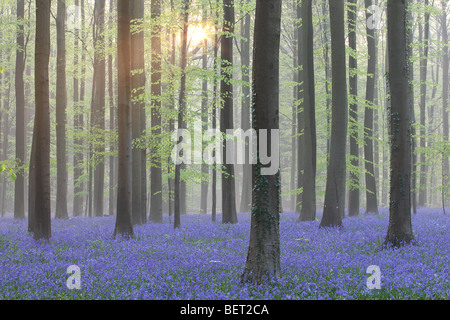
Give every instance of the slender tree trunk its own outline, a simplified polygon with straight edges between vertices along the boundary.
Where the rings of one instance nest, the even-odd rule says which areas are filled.
[[[298,194],[297,192],[295,212],[300,213],[302,209],[303,201],[304,173],[305,166],[304,165],[304,158],[303,154],[304,146],[304,107],[303,98],[304,100],[303,69],[304,62],[303,55],[303,48],[304,44],[303,33],[303,22],[301,22],[298,29],[297,49],[298,57],[298,81],[299,85],[297,86],[298,90],[297,98],[299,102],[297,106],[297,173],[297,189],[302,190]],[[302,17],[303,2],[297,6],[297,19],[301,21]]]
[[[449,124],[447,107],[448,107],[449,74],[449,50],[447,45],[444,45],[443,48],[444,54],[442,60],[443,75],[442,90],[442,107],[443,129],[443,141],[449,141]],[[448,187],[449,181],[449,162],[448,157],[444,157],[442,166],[443,170],[442,174],[443,178],[442,184],[445,189],[449,188]],[[447,15],[444,9],[441,17],[442,41],[444,44],[448,44]],[[449,195],[445,194],[442,200],[443,206],[448,202],[448,196]],[[443,9],[447,7],[448,1],[446,0],[442,0],[441,3]]]
[[[14,218],[19,219],[25,219],[25,200],[24,196],[25,190],[24,164],[25,158],[25,99],[24,84],[25,52],[24,25],[24,0],[17,0],[17,19],[19,23],[17,27],[17,40],[16,59],[15,82],[16,106],[16,159],[17,163],[15,172],[16,172],[14,203]]]
[[[57,69],[56,102],[56,129],[57,151],[57,176],[56,199],[56,205],[55,218],[68,218],[67,203],[67,182],[68,176],[67,171],[66,140],[66,83],[66,60],[65,37],[65,22],[66,8],[65,1],[61,0],[58,0],[56,24],[57,26]]]
[[[421,46],[420,73],[420,143],[420,147],[423,151],[426,146],[426,113],[427,75],[428,56],[429,48],[429,33],[430,27],[429,23],[430,19],[430,14],[426,11],[425,17],[423,37],[423,41],[418,40],[423,44],[423,50]],[[427,167],[425,163],[425,153],[421,151],[419,161],[420,162],[419,185],[418,206],[425,206],[427,202],[426,193],[427,195]],[[428,0],[425,0],[424,6],[428,10]],[[422,25],[420,25],[421,29]],[[422,35],[421,31],[420,35]]]
[[[315,113],[315,97],[314,62],[313,29],[312,0],[302,0],[303,39],[304,43],[302,50],[304,60],[303,67],[304,113],[304,150],[302,151],[304,159],[304,168],[302,208],[299,219],[301,221],[313,221],[316,217],[316,136]]]
[[[118,38],[117,49],[118,53],[117,57],[118,61],[118,129],[119,133],[118,146],[118,177],[117,206],[116,223],[113,235],[120,235],[128,238],[134,235],[131,212],[132,200],[131,194],[132,190],[132,144],[131,115],[131,38],[130,30],[131,16],[129,1],[125,0],[118,0],[117,6],[118,14]]]
[[[242,34],[241,45],[241,51],[242,83],[242,95],[241,126],[245,133],[251,127],[250,104],[250,88],[247,84],[250,80],[250,29],[251,17],[247,12],[241,21],[241,30]],[[243,166],[243,171],[242,190],[240,206],[240,212],[249,212],[251,209],[252,198],[251,193],[251,181],[252,169],[251,165],[248,161],[249,148],[246,146],[245,163]]]
[[[374,113],[375,78],[376,75],[377,51],[375,39],[376,36],[374,27],[370,29],[368,25],[366,29],[367,34],[368,50],[369,57],[367,70],[366,93],[366,103],[364,119],[364,142],[365,140],[364,149],[365,166],[366,196],[366,213],[378,213],[377,192],[374,168],[374,162],[373,145],[374,135],[373,131]],[[372,4],[372,0],[365,0],[365,5],[367,10]],[[372,15],[366,10],[366,20]]]
[[[292,61],[293,65],[293,75],[292,75],[294,84],[293,89],[292,114],[291,129],[292,129],[291,134],[292,138],[291,147],[292,152],[291,159],[291,166],[290,189],[292,193],[290,200],[290,209],[295,212],[296,206],[296,195],[294,192],[296,188],[296,178],[295,180],[296,170],[297,140],[297,116],[298,94],[298,49],[297,45],[298,37],[298,23],[295,19],[293,25],[293,36],[292,45],[293,57]],[[296,0],[294,0],[293,3],[294,18],[296,17],[298,4]]]
[[[217,197],[217,164],[215,160],[212,166],[212,205],[211,209],[212,215],[212,222],[216,222]],[[213,62],[213,67],[214,75],[218,75],[218,30],[217,25],[218,17],[218,13],[216,13],[214,45]],[[212,107],[213,111],[212,120],[212,129],[216,131],[217,123],[217,117],[218,113],[217,108],[217,80],[214,76],[213,93],[213,98]],[[214,154],[214,160],[216,157]]]
[[[390,97],[391,101],[390,116],[391,174],[390,187],[389,224],[387,234],[384,242],[385,246],[399,246],[405,243],[410,243],[414,239],[411,222],[411,139],[409,83],[408,78],[407,23],[407,0],[388,0],[387,14],[388,32],[389,76]]]
[[[49,92],[49,74],[48,70],[49,66],[50,48],[50,13],[51,1],[47,0],[36,0],[36,28],[35,51],[35,101],[36,105],[35,120],[35,127],[33,137],[32,163],[30,165],[30,173],[32,169],[33,174],[30,174],[30,183],[33,187],[34,191],[31,195],[30,207],[33,207],[33,220],[34,224],[31,229],[35,240],[43,239],[48,240],[51,238],[51,213],[50,190],[50,115]]]
[[[144,0],[135,0],[130,2],[131,10],[132,27],[131,32],[131,57],[132,109],[132,138],[133,142],[132,157],[132,218],[133,224],[143,224],[142,213],[146,209],[142,202],[142,192],[141,177],[146,174],[146,170],[142,166],[141,151],[142,147],[141,111],[144,107],[145,79],[145,67],[143,59],[144,55],[144,30],[142,29],[144,16]]]
[[[253,166],[253,202],[251,220],[250,240],[244,272],[241,277],[241,282],[266,283],[281,276],[279,227],[280,191],[280,169],[273,175],[263,175],[262,171],[263,167],[259,153],[261,142],[258,136],[257,151],[257,164]],[[257,0],[255,19],[253,74],[252,112],[254,116],[252,124],[258,135],[260,129],[267,129],[270,133],[272,129],[279,130],[279,56],[281,9],[281,0],[273,0],[265,1]],[[276,151],[270,150],[272,156]]]
[[[357,0],[350,0],[348,10],[348,36],[349,46],[352,52],[349,56],[349,93],[352,101],[349,106],[350,136],[350,162],[353,170],[350,171],[349,181],[350,180],[349,191],[348,216],[359,216],[360,200],[360,186],[359,161],[358,130],[358,106],[357,102],[358,94],[357,58],[355,56],[357,51],[356,32],[356,24]]]
[[[109,215],[114,215],[116,211],[115,205],[116,203],[116,191],[115,187],[116,177],[116,168],[115,164],[116,160],[116,156],[113,155],[116,149],[116,144],[112,138],[110,141],[110,151],[109,164],[110,168],[109,175]],[[107,64],[108,68],[108,90],[109,100],[110,122],[110,130],[111,138],[114,136],[116,128],[115,129],[116,113],[114,102],[114,92],[113,69],[113,57],[111,53],[108,56],[108,60]],[[112,30],[114,21],[113,15],[115,6],[115,2],[110,0],[109,8],[109,26]],[[112,36],[110,36],[108,45],[111,51],[113,48],[113,41]]]
[[[161,78],[162,68],[161,63],[162,59],[161,52],[161,27],[158,20],[159,20],[161,13],[161,0],[152,0],[152,21],[157,21],[157,25],[153,26],[151,42],[152,52],[152,73],[151,78],[152,100],[151,119],[153,141],[156,142],[152,151],[153,164],[151,167],[151,184],[150,221],[160,223],[162,223],[162,178],[161,161],[158,150],[161,132],[161,115],[160,111],[161,105]]]
[[[81,216],[83,213],[83,201],[84,197],[82,193],[84,189],[84,183],[82,179],[84,172],[83,168],[84,164],[84,151],[83,140],[81,137],[83,130],[83,125],[84,119],[83,115],[85,78],[85,56],[83,43],[81,43],[81,47],[78,47],[78,35],[81,34],[81,38],[84,39],[84,27],[85,21],[84,4],[84,0],[81,0],[81,33],[77,30],[75,30],[75,38],[74,65],[78,67],[78,48],[81,52],[81,72],[75,76],[73,84],[74,88],[74,127],[75,131],[74,140],[75,149],[74,154],[74,189],[73,212],[73,216]],[[78,17],[78,11],[76,11],[75,16],[76,20]],[[79,2],[75,1],[76,8]]]
[[[233,36],[224,33],[221,40],[221,83],[220,87],[221,97],[220,131],[225,134],[227,129],[233,129],[233,87],[231,82],[233,75]],[[223,159],[222,186],[222,223],[237,223],[236,205],[235,196],[235,188],[234,165],[227,163],[227,153],[233,153],[227,147],[227,139],[223,139],[222,155]],[[223,0],[224,10],[224,20],[223,31],[232,34],[234,31],[234,4],[232,0]]]
[[[181,36],[181,51],[180,60],[181,76],[179,98],[178,123],[178,130],[186,129],[186,124],[184,119],[186,106],[186,75],[185,71],[187,64],[187,48],[189,20],[189,10],[190,0],[183,0],[183,28]],[[181,183],[181,171],[183,168],[183,164],[176,164],[175,167],[174,196],[175,200],[174,209],[174,228],[178,228],[181,224],[180,215],[185,205],[185,194],[183,194]],[[180,144],[180,141],[176,142]]]
[[[347,132],[348,112],[346,70],[345,36],[344,23],[344,0],[329,0],[330,14],[332,61],[332,122],[330,146],[330,157],[328,165],[324,209],[320,227],[338,227],[342,226],[342,219],[345,213],[346,165],[346,150]]]

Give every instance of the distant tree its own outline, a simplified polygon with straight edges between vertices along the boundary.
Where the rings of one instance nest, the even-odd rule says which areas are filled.
[[[408,63],[406,15],[407,1],[388,0],[387,9],[388,41],[389,66],[390,108],[390,137],[391,153],[390,170],[391,170],[389,216],[389,224],[386,237],[383,245],[390,246],[399,246],[405,243],[409,243],[414,240],[411,222],[411,133],[410,129],[411,113],[409,102]]]
[[[443,51],[444,53],[442,59],[443,78],[442,85],[442,107],[443,129],[443,141],[449,142],[449,134],[448,105],[449,76],[449,52],[448,45],[443,45]],[[448,0],[441,0],[442,14],[440,18],[442,33],[442,41],[444,44],[448,44],[448,37],[447,14],[445,8],[447,8]],[[442,184],[443,187],[448,186],[449,182],[449,161],[448,157],[444,157],[442,167],[443,170],[442,175],[443,179]],[[445,203],[448,203],[448,195],[444,195],[443,200],[442,198],[443,207],[445,207]]]
[[[57,162],[57,177],[56,200],[56,205],[55,218],[68,218],[67,203],[67,182],[68,176],[67,172],[66,139],[66,106],[67,102],[66,91],[66,42],[65,37],[66,5],[64,0],[58,0],[57,5],[56,30],[57,28],[57,73],[56,96],[56,128]]]
[[[186,129],[185,117],[186,107],[186,72],[185,72],[187,64],[188,37],[189,17],[189,12],[190,0],[183,0],[183,11],[182,9],[183,24],[181,36],[181,45],[180,64],[181,74],[179,96],[178,125],[178,130],[182,129]],[[181,181],[181,173],[184,163],[180,164],[176,164],[175,167],[174,194],[174,228],[178,228],[181,224],[180,217],[181,212],[184,212],[186,200]],[[180,143],[181,141],[176,142]]]
[[[364,128],[365,132],[364,137],[364,147],[366,191],[366,213],[378,213],[377,191],[376,184],[374,166],[374,152],[373,148],[374,132],[374,109],[375,87],[375,81],[377,57],[376,39],[375,28],[371,28],[367,23],[366,29],[367,35],[368,51],[369,57],[367,70],[366,93],[366,104],[364,116]],[[372,5],[372,0],[365,0],[366,12],[366,20],[370,18],[371,14],[368,10]]]
[[[17,29],[17,40],[16,59],[15,82],[16,106],[16,157],[17,165],[15,185],[14,206],[14,217],[17,219],[25,219],[25,180],[24,167],[23,169],[25,158],[25,99],[24,78],[25,58],[24,12],[24,0],[17,0],[17,18],[18,22]]]
[[[161,130],[161,93],[162,60],[161,51],[162,47],[161,40],[161,26],[159,21],[161,14],[161,0],[152,0],[151,5],[151,19],[157,24],[153,26],[151,42],[152,52],[151,95],[152,99],[151,120],[153,141],[155,146],[152,151],[152,163],[150,176],[151,182],[150,221],[155,222],[162,223],[162,177],[161,160],[158,154],[158,145],[160,140]]]
[[[241,37],[242,35],[240,54],[241,59],[242,75],[241,79],[243,83],[242,86],[242,95],[241,126],[242,130],[246,131],[251,128],[250,105],[251,98],[250,95],[250,87],[246,84],[250,82],[250,41],[251,43],[250,34],[250,29],[251,17],[249,13],[245,13],[244,17],[241,20]],[[249,212],[251,209],[251,171],[252,173],[251,164],[245,163],[243,166],[242,189],[240,205],[240,212]],[[246,154],[245,159],[248,159],[248,148],[246,148]]]
[[[118,129],[119,133],[118,148],[118,181],[116,222],[113,236],[120,235],[126,237],[132,237],[134,233],[131,213],[132,199],[131,195],[132,189],[132,143],[131,120],[131,36],[130,32],[131,16],[129,1],[125,0],[118,0],[117,4],[118,16],[118,38],[117,42],[118,76]]]
[[[280,171],[273,175],[262,175],[263,166],[259,154],[261,142],[258,136],[257,143],[257,163],[252,165],[253,195],[253,204],[252,208],[250,238],[245,268],[241,278],[241,282],[266,283],[281,276],[280,256],[279,221],[280,197]],[[253,90],[252,111],[253,117],[252,126],[258,134],[260,129],[267,129],[269,133],[273,129],[279,129],[279,56],[281,13],[281,0],[257,0],[256,5],[254,37],[253,70],[252,74]],[[269,134],[268,152],[272,154],[276,151],[271,149],[271,135]]]
[[[35,101],[36,105],[33,140],[32,147],[32,156],[30,164],[30,184],[33,190],[29,204],[33,209],[30,229],[33,233],[34,239],[38,240],[42,239],[49,240],[51,237],[51,217],[50,188],[50,114],[49,91],[49,68],[50,46],[50,15],[51,1],[47,0],[36,0],[36,27],[35,50]]]
[[[145,98],[144,100],[146,78],[145,73],[144,48],[144,31],[143,27],[144,19],[144,0],[135,0],[130,2],[132,26],[131,35],[131,80],[132,86],[131,90],[132,94],[132,137],[133,141],[132,158],[132,218],[133,224],[143,224],[146,216],[146,201],[142,200],[147,197],[142,191],[142,175],[146,176],[146,162],[142,161],[144,145],[142,140],[144,128],[141,127],[145,123],[141,122],[141,117],[146,115],[141,113],[145,108]]]
[[[359,216],[360,200],[360,181],[359,173],[355,169],[359,167],[359,157],[358,134],[357,126],[358,120],[358,106],[357,102],[358,90],[358,76],[357,72],[358,64],[356,56],[357,50],[356,24],[357,20],[357,0],[349,0],[348,11],[348,40],[351,51],[349,55],[349,94],[351,102],[349,106],[350,136],[349,142],[350,144],[350,161],[351,165],[354,170],[351,170],[349,176],[350,184],[349,182],[348,216]]]
[[[105,15],[105,0],[96,0],[94,6],[94,72],[91,111],[91,125],[94,142],[93,150],[94,152],[93,157],[95,160],[93,171],[93,177],[94,183],[92,203],[93,205],[93,214],[96,216],[103,216],[104,212],[103,208],[104,198],[104,170],[105,172],[104,153],[105,149],[104,142],[105,118],[105,106],[106,100],[105,96],[106,88],[106,70],[105,47],[104,35]]]
[[[347,133],[348,111],[347,92],[345,38],[344,21],[344,0],[329,0],[331,37],[331,48],[332,52],[331,56],[332,68],[332,116],[330,148],[330,157],[328,162],[324,209],[320,227],[340,227],[345,213],[346,166],[346,149]]]

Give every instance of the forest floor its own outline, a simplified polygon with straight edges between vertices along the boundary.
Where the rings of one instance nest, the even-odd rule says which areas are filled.
[[[239,224],[223,226],[220,214],[216,223],[210,222],[211,215],[183,215],[181,228],[174,230],[167,215],[163,224],[148,224],[135,227],[135,239],[129,240],[112,238],[115,220],[112,216],[100,218],[78,218],[52,221],[52,237],[49,243],[36,243],[27,232],[27,222],[8,218],[0,219],[0,299],[216,299],[450,299],[450,215],[444,215],[440,209],[421,209],[412,219],[414,233],[417,243],[397,249],[381,249],[388,225],[388,212],[382,209],[379,216],[362,214],[356,218],[344,218],[344,229],[319,230],[319,221],[297,223],[297,215],[288,212],[281,214],[280,229],[282,278],[268,285],[241,285],[239,281],[246,259],[251,216],[247,213],[238,214]],[[70,275],[66,272],[69,265],[78,265],[81,275],[81,289],[69,289],[66,284]],[[370,265],[379,266],[381,275],[381,289],[368,289],[367,282],[371,274],[366,272]]]

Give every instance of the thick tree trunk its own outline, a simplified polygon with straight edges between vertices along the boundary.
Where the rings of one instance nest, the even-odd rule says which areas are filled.
[[[233,129],[233,86],[231,82],[233,75],[233,36],[224,33],[221,40],[221,86],[220,84],[221,100],[220,131],[225,134],[227,129]],[[227,139],[223,139],[222,155],[223,159],[222,188],[222,223],[237,223],[236,205],[235,196],[235,188],[234,165],[227,163],[227,153],[232,153],[232,150],[227,150]],[[232,34],[234,31],[234,4],[232,0],[223,0],[224,10],[224,20],[223,31]]]
[[[158,148],[161,134],[161,115],[160,111],[161,105],[161,78],[162,68],[161,63],[162,59],[161,52],[161,27],[158,20],[159,20],[161,13],[161,0],[152,0],[151,4],[152,8],[151,13],[151,19],[154,21],[158,21],[158,25],[153,26],[152,31],[151,45],[152,49],[152,62],[151,85],[152,96],[151,121],[153,141],[155,142],[152,154],[152,163],[150,176],[151,178],[151,190],[150,213],[150,221],[160,223],[162,223],[162,179],[161,160],[159,156]]]
[[[303,59],[304,57],[303,70],[304,112],[304,148],[302,152],[304,159],[304,164],[302,208],[299,219],[301,221],[313,221],[316,217],[316,144],[315,98],[314,61],[313,29],[312,0],[304,0],[302,4],[303,38],[304,42],[303,49]]]
[[[257,164],[253,166],[253,200],[249,246],[245,268],[241,278],[241,282],[266,283],[281,276],[280,256],[279,221],[280,197],[280,169],[273,175],[262,175],[263,166],[259,154],[261,142],[258,136],[257,151]],[[260,129],[266,129],[270,132],[279,129],[279,48],[280,40],[281,0],[271,0],[267,1],[257,0],[255,19],[253,77],[252,112],[254,116],[252,124],[258,135]],[[268,135],[269,141],[268,145],[271,146],[270,139],[273,135]],[[275,154],[277,150],[270,150],[271,155]]]
[[[131,15],[129,1],[125,0],[118,0],[117,11],[118,9],[118,50],[117,58],[118,60],[118,129],[119,133],[118,144],[118,181],[116,222],[113,236],[120,235],[126,237],[132,237],[134,232],[133,228],[131,212],[132,200],[131,194],[132,190],[132,143],[131,120],[131,37],[130,33]]]
[[[377,192],[374,168],[373,139],[374,140],[373,126],[374,118],[374,105],[375,83],[377,56],[377,51],[375,39],[375,29],[367,26],[366,30],[367,34],[368,50],[369,57],[367,70],[366,93],[366,103],[364,119],[364,142],[365,140],[364,149],[365,166],[366,196],[366,213],[378,213]],[[372,5],[372,0],[365,0],[366,9]],[[366,10],[366,20],[372,15]]]
[[[350,162],[353,170],[350,171],[349,178],[349,191],[348,216],[359,216],[360,200],[360,175],[358,171],[359,167],[358,125],[358,107],[357,100],[358,92],[357,59],[355,55],[357,51],[356,32],[356,22],[357,0],[350,0],[348,10],[348,36],[349,46],[352,52],[349,56],[349,93],[352,101],[349,106],[350,136],[349,142],[350,144]]]
[[[330,145],[330,157],[328,165],[324,209],[320,227],[338,227],[342,226],[342,219],[345,213],[346,166],[346,154],[347,132],[348,112],[346,70],[345,36],[344,23],[344,0],[329,0],[330,15],[332,62],[332,123]]]
[[[388,0],[387,16],[388,30],[389,76],[389,82],[391,102],[390,119],[391,171],[390,189],[389,222],[387,234],[384,242],[385,246],[399,246],[405,243],[410,243],[414,239],[411,222],[411,125],[408,75],[407,28],[406,16],[407,4],[405,0]]]
[[[50,13],[51,1],[45,0],[36,0],[36,28],[35,51],[35,101],[36,105],[35,120],[35,129],[33,137],[33,146],[34,160],[30,165],[30,171],[34,172],[30,176],[30,183],[34,188],[30,204],[33,208],[34,212],[32,221],[34,222],[32,229],[35,240],[45,239],[49,240],[51,236],[51,213],[50,190],[50,114],[49,91],[49,74],[48,70],[49,66],[50,48]]]
[[[67,171],[66,140],[66,62],[65,35],[65,22],[66,8],[65,1],[61,0],[58,0],[56,24],[57,28],[57,74],[56,97],[56,127],[57,161],[57,176],[56,201],[55,218],[68,218],[67,203],[67,183],[68,175]]]
[[[15,82],[16,106],[16,158],[17,164],[15,172],[16,172],[15,190],[14,197],[14,218],[19,219],[25,219],[25,200],[24,196],[25,190],[25,171],[23,167],[25,159],[25,103],[24,80],[25,54],[24,23],[24,0],[17,0],[17,19],[20,23],[17,27],[17,40],[16,59]]]

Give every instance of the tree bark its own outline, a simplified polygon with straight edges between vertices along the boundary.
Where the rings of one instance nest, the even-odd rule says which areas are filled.
[[[66,104],[67,100],[66,93],[66,60],[65,37],[65,22],[66,8],[65,1],[61,0],[58,0],[56,24],[57,28],[57,74],[56,97],[56,127],[57,161],[57,176],[56,199],[56,205],[55,218],[68,218],[67,201],[67,182],[68,176],[67,171],[66,140]]]
[[[442,60],[443,75],[442,90],[442,107],[443,129],[443,141],[449,141],[449,124],[447,107],[448,107],[449,74],[449,50],[447,45],[444,45],[443,48],[444,54]],[[443,159],[443,174],[442,172],[443,179],[442,183],[443,187],[448,188],[449,180],[449,160],[446,155]],[[445,9],[441,17],[442,38],[443,44],[448,44],[447,17]],[[447,8],[448,1],[441,0],[442,8]],[[442,202],[444,205],[448,202],[448,197],[446,193],[443,200],[442,198]]]
[[[373,131],[374,125],[374,105],[375,83],[377,56],[377,51],[375,39],[376,36],[374,28],[370,28],[367,26],[366,30],[367,36],[369,60],[368,61],[366,87],[366,103],[364,119],[364,142],[365,173],[366,189],[366,213],[378,213],[377,192],[374,168],[374,162],[373,145],[374,135]],[[365,0],[366,12],[366,21],[371,15],[367,9],[372,5],[372,0]]]
[[[250,44],[251,40],[250,35],[250,29],[251,17],[247,12],[241,21],[241,30],[242,34],[241,45],[241,51],[242,83],[242,95],[241,126],[242,130],[247,131],[251,126],[250,103],[250,86],[246,84],[250,82]],[[240,212],[249,212],[251,209],[252,200],[251,182],[252,169],[251,165],[248,161],[249,148],[246,147],[245,159],[246,159],[245,163],[243,167],[242,190],[240,206]]]
[[[161,51],[161,27],[158,20],[160,19],[161,11],[161,0],[152,0],[151,4],[152,6],[151,14],[152,21],[156,21],[158,24],[153,26],[152,31],[151,45],[152,49],[152,70],[151,79],[152,103],[151,120],[153,141],[155,142],[152,154],[153,163],[151,167],[151,190],[150,213],[150,221],[160,223],[162,223],[162,178],[161,161],[158,150],[161,133],[161,115],[160,111],[161,105],[161,78],[162,68],[161,64],[162,60]]]
[[[118,129],[119,133],[118,146],[118,181],[116,222],[113,236],[120,235],[126,238],[132,237],[134,233],[133,228],[131,212],[132,200],[131,194],[132,190],[132,143],[131,120],[131,36],[130,32],[131,16],[129,1],[125,0],[118,0],[117,6],[118,12],[118,41],[117,45],[118,73]]]
[[[387,14],[388,32],[389,76],[389,81],[391,104],[389,119],[390,119],[391,170],[389,216],[389,224],[387,234],[384,242],[384,246],[399,246],[405,243],[410,243],[414,239],[411,222],[411,131],[410,99],[409,95],[407,37],[407,2],[403,0],[388,0]]]
[[[241,282],[266,283],[281,276],[280,256],[279,221],[280,197],[280,169],[273,175],[262,175],[263,166],[259,154],[261,142],[258,136],[257,143],[257,164],[253,165],[253,202],[251,220],[250,240],[245,268],[241,278]],[[260,129],[266,129],[270,132],[279,129],[279,56],[281,9],[281,0],[271,0],[267,1],[257,0],[256,7],[254,41],[252,112],[254,116],[252,124],[258,135]],[[272,156],[276,150],[270,150]],[[267,135],[270,141],[271,135]]]
[[[145,167],[142,166],[142,149],[145,148],[142,141],[143,135],[143,131],[141,127],[141,112],[145,105],[144,99],[145,89],[145,80],[144,45],[144,32],[143,28],[144,10],[144,0],[135,0],[130,2],[131,10],[132,27],[131,34],[131,80],[132,86],[131,90],[132,94],[132,138],[133,142],[132,155],[132,222],[139,225],[143,224],[143,212],[145,212],[146,207],[142,201],[144,194],[142,194],[142,184],[141,177],[146,174]]]
[[[221,86],[220,84],[221,100],[220,127],[222,134],[225,134],[227,129],[233,129],[233,86],[231,82],[233,75],[233,36],[231,35],[234,31],[234,5],[233,0],[223,0],[224,10],[224,17],[223,32],[225,32],[221,40]],[[222,223],[237,223],[236,205],[235,196],[235,188],[234,165],[227,163],[227,152],[233,152],[227,149],[227,139],[223,139],[222,155],[223,159],[222,188]]]
[[[25,219],[25,200],[24,196],[25,190],[25,171],[23,167],[25,159],[25,103],[24,80],[25,57],[24,16],[24,0],[17,0],[17,18],[18,22],[17,31],[16,67],[15,74],[16,113],[16,155],[15,157],[17,162],[15,171],[16,175],[14,199],[14,219]]]
[[[94,72],[92,106],[92,115],[91,124],[94,136],[94,151],[95,165],[93,169],[93,178],[94,182],[93,193],[93,215],[98,216],[103,216],[104,212],[103,206],[104,198],[104,173],[105,169],[104,156],[105,147],[104,142],[105,117],[106,67],[104,44],[105,5],[105,0],[95,0],[94,9]]]
[[[304,58],[303,69],[304,114],[303,118],[304,122],[304,148],[302,151],[304,159],[304,164],[302,208],[300,214],[299,221],[313,221],[316,217],[316,144],[315,103],[315,99],[314,60],[313,29],[312,0],[302,0],[302,7],[303,35],[304,44],[302,49]]]
[[[349,175],[350,185],[349,184],[348,216],[359,216],[360,200],[360,188],[359,159],[358,132],[358,106],[357,102],[358,92],[357,59],[355,55],[357,51],[356,32],[356,22],[357,0],[349,0],[348,17],[348,36],[349,46],[352,52],[349,56],[349,92],[352,102],[349,106],[350,136],[350,161],[352,168]]]
[[[331,56],[332,68],[332,123],[330,143],[330,157],[327,170],[327,177],[323,215],[320,223],[320,227],[341,227],[345,211],[346,168],[346,153],[347,133],[348,111],[346,69],[345,34],[344,25],[344,0],[329,0],[331,36],[331,48],[332,52]]]
[[[33,170],[33,174],[30,177],[30,185],[32,184],[34,188],[30,203],[34,210],[32,231],[34,239],[37,240],[43,239],[48,241],[51,237],[51,213],[50,190],[50,114],[49,91],[49,73],[50,41],[50,13],[51,1],[47,0],[36,0],[36,28],[35,51],[35,101],[36,105],[35,120],[35,129],[33,137],[33,148],[34,156],[33,161],[30,165],[30,171]]]

